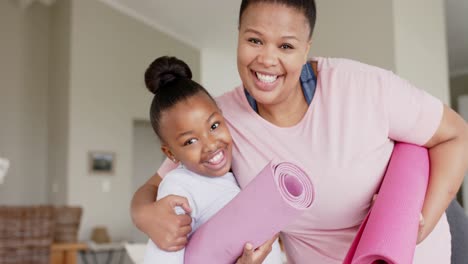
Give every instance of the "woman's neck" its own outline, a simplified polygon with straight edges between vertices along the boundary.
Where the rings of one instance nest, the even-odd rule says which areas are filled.
[[[266,105],[258,104],[258,112],[264,119],[277,126],[282,127],[289,127],[293,126],[297,124],[301,121],[308,109],[308,105],[302,91],[300,84],[298,84],[297,88],[282,102],[275,104],[270,105]]]
[[[304,96],[300,82],[297,87],[289,97],[281,103],[273,105],[264,105],[258,104],[258,114],[271,123],[277,126],[282,127],[290,127],[295,125],[299,123],[307,112],[309,106]],[[318,77],[318,63],[315,61],[311,61],[312,68],[316,77]]]

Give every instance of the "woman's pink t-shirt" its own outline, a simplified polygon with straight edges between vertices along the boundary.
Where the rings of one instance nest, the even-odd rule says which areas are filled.
[[[308,110],[302,120],[294,126],[285,128],[276,126],[263,119],[249,105],[242,86],[219,97],[217,101],[229,126],[234,141],[232,169],[241,188],[245,187],[271,159],[295,162],[302,166],[311,178],[316,190],[314,205],[281,233],[290,263],[342,263],[360,224],[368,212],[372,196],[377,190],[382,179],[394,145],[394,141],[399,141],[422,145],[430,139],[437,129],[442,117],[443,106],[440,101],[390,72],[379,68],[345,59],[314,58],[318,63],[318,77],[316,91]],[[416,248],[414,263],[450,263],[451,247],[451,238],[445,213],[435,229],[426,240]],[[163,175],[175,166],[167,160],[160,169],[158,174]]]

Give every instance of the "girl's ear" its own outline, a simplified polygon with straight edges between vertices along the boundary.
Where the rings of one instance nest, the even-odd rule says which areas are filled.
[[[171,160],[175,163],[179,162],[178,161],[172,152],[167,145],[162,145],[161,148],[162,152]]]

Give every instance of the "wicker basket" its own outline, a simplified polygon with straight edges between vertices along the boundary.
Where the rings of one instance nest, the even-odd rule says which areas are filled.
[[[82,208],[78,207],[63,206],[61,207],[55,207],[55,227],[54,242],[59,243],[73,243],[77,242],[78,238],[78,233],[80,222],[81,222]]]
[[[0,206],[0,263],[5,264],[45,264],[49,263],[49,252],[54,236],[54,208],[50,206],[22,207]]]

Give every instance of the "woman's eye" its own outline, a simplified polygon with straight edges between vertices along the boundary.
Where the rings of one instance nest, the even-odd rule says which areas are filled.
[[[261,44],[261,41],[258,39],[253,38],[249,38],[248,41],[254,44],[258,44],[257,45]]]
[[[211,130],[214,130],[218,128],[220,124],[219,122],[216,122],[211,125]]]
[[[283,44],[279,47],[282,49],[293,49],[293,46],[289,44]]]
[[[190,139],[184,142],[184,146],[190,145],[196,142],[197,140],[195,138],[191,138],[193,139]]]

